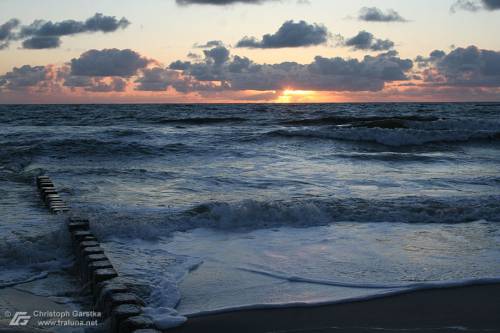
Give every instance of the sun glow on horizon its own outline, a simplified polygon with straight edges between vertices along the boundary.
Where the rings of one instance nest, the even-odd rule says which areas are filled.
[[[280,103],[311,102],[316,98],[317,91],[299,90],[290,89],[286,89],[282,91],[277,99],[276,102]]]

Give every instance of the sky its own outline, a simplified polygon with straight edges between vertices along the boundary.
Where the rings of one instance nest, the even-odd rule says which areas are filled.
[[[497,35],[500,30],[500,0],[349,0],[123,0],[119,1],[109,0],[0,0],[0,103],[121,103],[342,102],[430,101],[500,101],[500,40]]]

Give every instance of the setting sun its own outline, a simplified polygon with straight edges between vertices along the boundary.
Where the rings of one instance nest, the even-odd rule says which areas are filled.
[[[281,103],[304,102],[309,102],[313,101],[316,96],[316,92],[314,91],[301,90],[285,89],[279,95],[277,102]]]

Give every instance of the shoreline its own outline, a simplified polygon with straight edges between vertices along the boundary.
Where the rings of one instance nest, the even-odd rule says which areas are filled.
[[[491,285],[500,284],[500,278],[481,278],[477,279],[472,279],[451,281],[446,283],[436,283],[432,282],[428,283],[418,283],[414,285],[405,286],[394,286],[394,288],[386,287],[387,291],[380,293],[364,296],[340,299],[338,300],[308,303],[301,302],[282,304],[258,304],[245,306],[216,309],[192,313],[181,313],[181,315],[190,318],[203,317],[227,313],[256,310],[299,308],[312,308],[326,306],[332,306],[341,304],[374,300],[394,296],[428,290],[456,288],[474,286]],[[345,286],[349,288],[351,286]]]
[[[190,317],[185,325],[171,330],[171,332],[236,332],[240,333],[245,332],[253,333],[268,332],[359,332],[390,330],[456,332],[466,328],[468,332],[475,330],[487,331],[500,329],[500,283],[445,287],[413,291],[364,300],[316,306],[238,310],[227,312]]]

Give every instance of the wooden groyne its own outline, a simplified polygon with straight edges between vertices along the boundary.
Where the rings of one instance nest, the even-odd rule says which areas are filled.
[[[94,310],[102,312],[102,318],[106,318],[110,333],[159,333],[152,320],[143,314],[142,308],[145,303],[124,284],[95,236],[90,229],[89,220],[70,215],[70,209],[60,196],[52,180],[47,176],[37,176],[36,183],[42,200],[52,214],[67,214],[66,222],[69,231],[76,260],[76,264],[81,280],[85,286],[88,286],[92,294]]]

